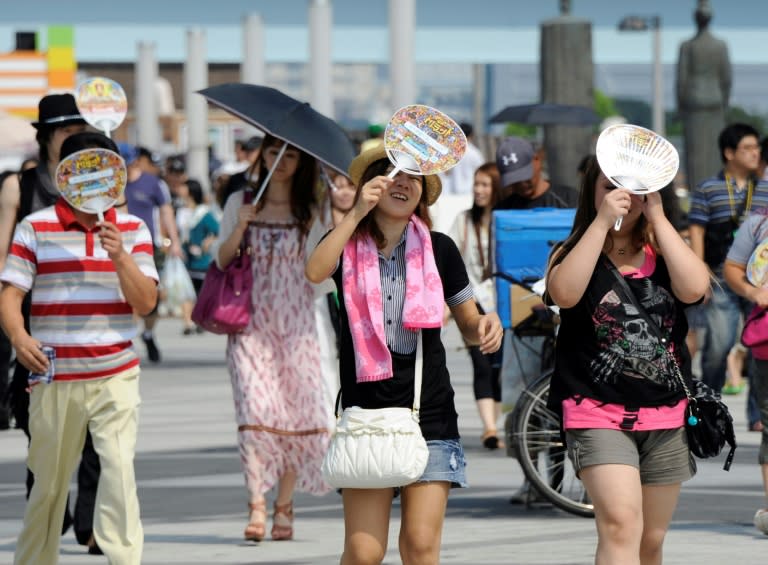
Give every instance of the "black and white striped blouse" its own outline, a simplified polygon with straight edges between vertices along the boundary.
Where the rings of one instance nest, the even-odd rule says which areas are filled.
[[[393,353],[404,354],[410,354],[415,351],[417,342],[417,333],[403,327],[402,318],[405,296],[405,276],[406,272],[405,253],[406,231],[393,250],[391,257],[387,259],[379,250],[379,263],[384,319],[384,327],[388,346]],[[463,290],[445,299],[449,307],[461,304],[473,297],[471,285],[467,285]]]

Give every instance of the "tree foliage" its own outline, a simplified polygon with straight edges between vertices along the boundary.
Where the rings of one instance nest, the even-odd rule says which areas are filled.
[[[594,103],[593,108],[600,118],[604,119],[613,116],[621,115],[615,103],[614,99],[608,96],[603,92],[595,88],[594,95]]]

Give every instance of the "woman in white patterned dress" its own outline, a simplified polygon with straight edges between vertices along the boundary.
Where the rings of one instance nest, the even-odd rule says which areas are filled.
[[[271,537],[275,540],[293,539],[293,517],[292,498],[294,490],[323,495],[329,488],[322,478],[320,467],[328,442],[329,405],[325,402],[313,305],[313,289],[304,276],[306,238],[313,220],[316,163],[314,158],[289,145],[276,167],[263,196],[256,205],[244,204],[244,191],[236,192],[227,200],[221,225],[217,262],[222,269],[233,260],[245,235],[249,229],[254,281],[252,292],[253,317],[244,333],[228,336],[227,356],[237,418],[239,447],[249,498],[249,521],[244,534],[247,540],[259,541],[266,536],[266,492],[276,487]],[[252,167],[260,179],[253,184],[257,188],[275,163],[283,142],[267,134],[262,145],[262,153]]]

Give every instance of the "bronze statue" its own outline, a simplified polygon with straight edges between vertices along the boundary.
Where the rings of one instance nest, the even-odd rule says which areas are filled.
[[[685,167],[688,187],[692,189],[707,178],[717,173],[722,167],[717,141],[719,133],[725,126],[725,112],[728,107],[731,85],[731,68],[726,44],[712,35],[708,28],[712,13],[708,0],[699,0],[694,16],[698,29],[696,36],[681,44],[677,69],[677,95],[678,109],[683,122]]]

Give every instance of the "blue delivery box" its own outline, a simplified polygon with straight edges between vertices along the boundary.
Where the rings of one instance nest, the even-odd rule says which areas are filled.
[[[535,208],[526,210],[501,210],[493,212],[493,237],[495,268],[496,272],[505,274],[529,286],[544,276],[548,257],[554,245],[567,238],[571,231],[576,209]],[[508,329],[512,327],[511,321],[510,282],[499,276],[495,278],[497,298],[497,310],[504,328]]]

